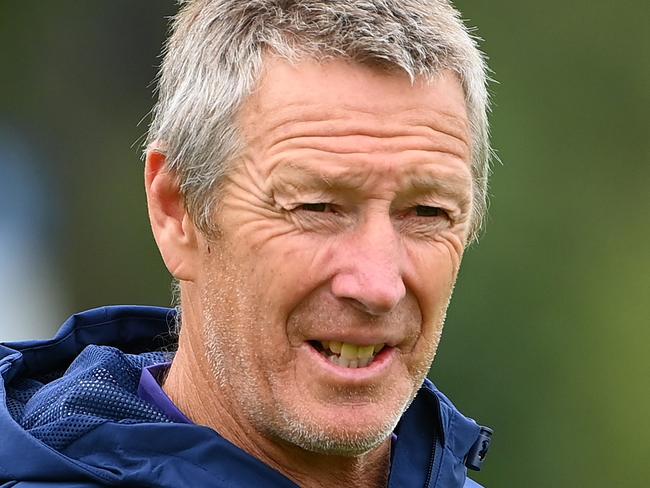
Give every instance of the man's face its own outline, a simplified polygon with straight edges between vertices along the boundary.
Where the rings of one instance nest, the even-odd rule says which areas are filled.
[[[437,350],[445,314],[469,231],[472,195],[468,125],[462,88],[454,76],[445,72],[434,84],[410,83],[406,76],[339,61],[320,64],[305,61],[293,66],[271,58],[260,87],[244,106],[239,118],[247,148],[226,180],[215,221],[218,236],[207,244],[197,282],[204,321],[203,336],[212,370],[237,421],[272,439],[286,441],[312,451],[353,454],[368,451],[386,439],[420,386]]]

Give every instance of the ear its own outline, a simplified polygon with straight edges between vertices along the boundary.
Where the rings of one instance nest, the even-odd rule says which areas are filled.
[[[199,257],[198,232],[185,208],[177,179],[167,168],[165,155],[152,147],[147,152],[145,167],[145,185],[149,217],[154,237],[164,262],[169,271],[177,280],[194,281],[198,267]]]

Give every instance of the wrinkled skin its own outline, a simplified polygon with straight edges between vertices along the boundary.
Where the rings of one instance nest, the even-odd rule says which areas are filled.
[[[470,228],[472,192],[468,122],[462,88],[454,75],[444,72],[434,83],[410,82],[406,76],[336,60],[323,64],[307,61],[292,65],[270,58],[261,85],[238,114],[247,148],[228,175],[214,220],[216,231],[210,239],[199,233],[177,204],[159,204],[177,222],[176,231],[155,231],[164,218],[151,217],[155,235],[170,271],[182,280],[183,329],[180,348],[164,389],[193,420],[212,426],[224,436],[304,485],[328,475],[316,472],[320,460],[329,455],[350,458],[349,473],[341,473],[338,479],[376,481],[385,474],[390,433],[419,387],[436,353],[446,312]],[[382,367],[351,370],[325,364],[307,341],[336,340],[358,344],[388,343]],[[155,155],[148,160],[150,210],[156,207],[156,180],[164,188],[164,164],[156,165]],[[173,185],[167,181],[168,188],[167,199],[173,200]],[[363,473],[372,466],[374,479]]]

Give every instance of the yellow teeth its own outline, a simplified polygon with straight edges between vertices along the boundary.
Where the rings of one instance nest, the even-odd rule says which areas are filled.
[[[363,368],[372,363],[377,353],[382,350],[385,344],[378,344],[363,346],[347,343],[335,341],[320,341],[322,348],[321,354],[327,358],[332,363],[345,368]]]
[[[364,346],[359,346],[354,344],[335,341],[319,341],[325,351],[329,350],[333,353],[350,360],[371,358],[384,348],[384,344],[379,344]]]
[[[358,361],[358,367],[360,368],[365,367],[371,363],[373,359],[372,357],[367,357],[369,358],[360,358]]]
[[[357,357],[361,359],[368,358],[372,357],[374,352],[374,347],[375,346],[372,345],[368,346],[359,346],[358,349],[357,353]]]
[[[329,349],[336,354],[341,354],[342,344],[341,342],[334,341],[330,341],[329,344]],[[324,348],[327,349],[327,347]]]
[[[358,347],[355,345],[347,343],[343,343],[341,348],[340,355],[344,358],[350,360],[356,360],[358,356]]]

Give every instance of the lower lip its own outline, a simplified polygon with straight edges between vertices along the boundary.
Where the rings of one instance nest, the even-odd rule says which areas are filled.
[[[333,375],[340,379],[355,382],[365,382],[369,380],[374,380],[387,371],[395,358],[397,351],[395,348],[386,346],[378,353],[369,365],[361,368],[348,368],[337,365],[333,363],[326,357],[315,349],[309,343],[304,343],[302,349],[306,348],[307,352],[327,374]]]

